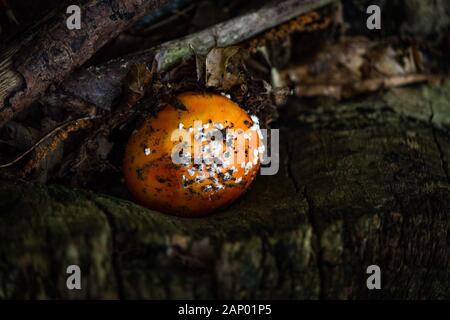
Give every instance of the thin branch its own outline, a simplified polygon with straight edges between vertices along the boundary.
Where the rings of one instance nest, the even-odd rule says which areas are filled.
[[[87,121],[92,120],[96,118],[99,118],[99,116],[86,116],[88,117],[84,117],[72,120],[69,120],[63,123],[52,130],[41,138],[36,143],[23,153],[12,161],[2,165],[0,165],[0,168],[4,168],[9,167],[15,164],[29,154],[49,138],[57,132],[69,126],[69,125],[78,123],[81,121]]]

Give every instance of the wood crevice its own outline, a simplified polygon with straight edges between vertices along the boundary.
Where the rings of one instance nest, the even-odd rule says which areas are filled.
[[[114,216],[107,207],[102,204],[92,196],[88,196],[92,202],[99,210],[104,216],[106,220],[110,230],[111,244],[111,260],[112,268],[117,287],[117,293],[119,299],[126,299],[124,287],[124,281],[121,268],[118,250],[118,246],[117,237],[118,229],[115,221]]]
[[[437,130],[438,130],[435,126],[433,121],[434,115],[433,103],[430,100],[429,104],[430,110],[430,116],[429,121],[434,142],[438,152],[441,164],[441,167],[446,178],[448,184],[450,184],[450,176],[448,168],[448,163],[446,159],[441,145],[437,136]]]

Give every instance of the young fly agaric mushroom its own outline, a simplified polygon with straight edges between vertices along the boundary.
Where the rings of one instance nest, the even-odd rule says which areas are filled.
[[[186,92],[176,98],[185,106],[186,110],[167,105],[153,117],[148,118],[142,127],[133,134],[127,143],[124,160],[124,173],[127,186],[137,201],[144,206],[169,214],[188,217],[193,217],[206,215],[231,203],[244,193],[257,174],[260,164],[259,157],[264,151],[258,117],[249,115],[235,103],[225,96],[206,93]]]

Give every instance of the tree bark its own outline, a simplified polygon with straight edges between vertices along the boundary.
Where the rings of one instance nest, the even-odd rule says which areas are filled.
[[[59,83],[91,57],[101,47],[150,11],[159,8],[168,1],[164,0],[112,0],[108,1],[90,0],[84,0],[77,3],[82,10],[82,25],[80,30],[70,30],[65,26],[68,15],[64,12],[59,13],[36,33],[31,34],[0,54],[0,127],[2,125],[42,96],[51,84]]]
[[[292,99],[287,110],[292,123],[282,131],[280,159],[284,160],[276,176],[259,176],[249,192],[233,206],[209,218],[183,219],[163,215],[122,200],[60,186],[46,186],[0,182],[0,298],[235,298],[352,298],[447,298],[450,291],[450,181],[449,177],[450,145],[449,128],[450,82],[441,87],[402,88],[374,95],[356,102],[309,104]],[[73,264],[79,265],[82,271],[82,290],[66,290],[66,267]],[[368,290],[366,268],[375,264],[381,268],[382,290]]]

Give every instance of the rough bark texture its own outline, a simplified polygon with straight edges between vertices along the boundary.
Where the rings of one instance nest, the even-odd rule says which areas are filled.
[[[158,8],[167,2],[166,0],[111,0],[107,1],[91,0],[83,0],[76,3],[82,8],[82,26],[80,30],[70,30],[65,26],[68,16],[65,12],[61,12],[37,32],[29,35],[27,39],[21,41],[20,44],[7,49],[0,56],[0,126],[42,96],[51,84],[59,83],[76,68],[83,64],[101,47],[151,10]]]
[[[422,87],[397,89],[352,103],[309,105],[293,100],[288,109],[292,123],[282,134],[281,167],[277,176],[259,176],[249,192],[237,203],[223,212],[208,218],[188,220],[166,216],[118,199],[59,186],[0,183],[0,298],[355,298],[448,298],[450,291],[450,182],[449,177],[450,139],[446,131],[450,126],[450,82],[441,88]],[[82,271],[82,291],[66,290],[66,266],[78,264]],[[366,267],[373,264],[379,265],[382,272],[382,290],[369,291],[366,287]]]

